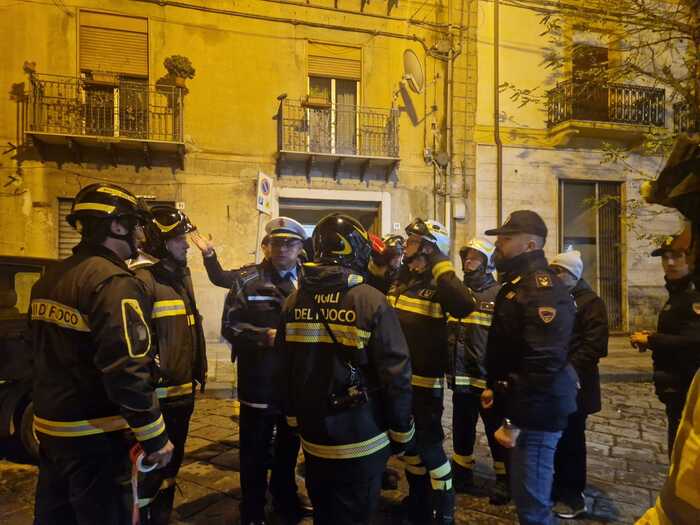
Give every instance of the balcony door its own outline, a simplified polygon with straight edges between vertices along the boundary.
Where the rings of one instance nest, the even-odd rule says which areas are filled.
[[[622,255],[620,206],[621,184],[616,182],[598,182],[562,180],[560,184],[560,251],[573,249],[581,252],[584,270],[583,277],[604,301],[607,307],[610,330],[623,330],[622,298]]]
[[[609,120],[609,103],[608,88],[605,84],[608,65],[608,48],[581,44],[574,46],[572,57],[573,105],[572,111],[574,119],[605,122]]]
[[[313,152],[355,155],[357,151],[357,118],[358,82],[354,80],[309,76],[309,95],[307,107],[307,115],[309,126],[309,150]]]

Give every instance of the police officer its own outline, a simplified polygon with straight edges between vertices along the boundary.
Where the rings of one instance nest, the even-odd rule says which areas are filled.
[[[280,405],[283,395],[277,378],[283,365],[282,354],[272,350],[284,300],[296,289],[301,273],[298,259],[306,234],[301,224],[291,218],[277,217],[268,222],[265,228],[270,244],[270,256],[257,265],[245,267],[237,273],[225,303],[222,322],[222,335],[231,343],[233,359],[238,358],[238,394],[241,405],[240,413],[241,481],[242,492],[241,511],[242,523],[264,523],[265,494],[267,489],[268,452],[274,435],[274,454],[270,487],[274,509],[290,523],[297,523],[310,509],[303,507],[297,494],[295,469],[299,446],[299,439],[288,426],[282,414]]]
[[[450,354],[448,380],[449,387],[453,389],[453,439],[454,453],[452,457],[455,491],[460,492],[474,493],[473,467],[475,462],[473,454],[476,437],[476,426],[480,414],[483,420],[496,474],[496,482],[490,494],[490,503],[499,505],[507,503],[510,498],[506,473],[507,452],[496,440],[494,435],[500,424],[500,419],[490,410],[482,409],[479,398],[486,385],[485,355],[487,339],[494,308],[495,299],[500,287],[493,275],[493,254],[495,247],[487,240],[473,237],[460,251],[465,284],[472,292],[477,300],[477,309],[462,319],[448,317],[448,347]]]
[[[313,232],[315,262],[306,265],[300,288],[286,303],[274,350],[286,356],[288,364],[282,370],[289,386],[287,412],[290,423],[298,427],[306,460],[307,487],[314,507],[314,525],[367,524],[378,502],[382,473],[391,451],[400,452],[411,443],[414,433],[411,417],[410,364],[406,342],[396,315],[381,292],[364,283],[371,249],[367,232],[356,220],[341,214],[332,214],[320,220]]]
[[[403,505],[406,520],[416,523],[431,523],[434,513],[437,523],[454,523],[454,493],[451,467],[443,448],[444,435],[441,420],[443,410],[444,376],[448,366],[447,335],[447,314],[457,318],[468,316],[476,307],[475,298],[456,276],[448,256],[450,240],[443,225],[435,221],[416,219],[405,229],[408,237],[401,270],[388,295],[389,302],[397,311],[402,329],[408,341],[412,364],[413,411],[416,427],[416,447],[411,447],[403,458],[410,492]]]
[[[584,492],[587,477],[586,462],[586,444],[585,433],[587,416],[601,410],[601,396],[598,360],[607,355],[609,334],[606,308],[603,301],[583,278],[583,262],[579,251],[574,250],[558,254],[549,264],[573,296],[577,309],[572,340],[569,351],[569,360],[578,374],[580,385],[577,400],[577,411],[569,415],[567,425],[557,446],[555,457],[555,473],[553,491],[555,504],[554,511],[558,517],[566,519],[574,518],[586,512]]]
[[[493,320],[489,333],[486,356],[487,388],[482,394],[482,402],[486,408],[493,405],[493,389],[496,385],[507,392],[496,404],[496,409],[506,417],[505,426],[495,434],[502,444],[512,447],[509,466],[510,489],[522,525],[548,525],[553,523],[551,496],[555,448],[570,415],[576,408],[577,377],[567,358],[575,317],[575,307],[571,295],[557,276],[548,266],[543,250],[547,234],[546,224],[536,212],[520,210],[512,213],[501,227],[486,231],[486,235],[497,235],[495,261],[502,287],[496,298]]]
[[[35,505],[35,524],[122,524],[131,516],[121,484],[129,473],[128,428],[144,450],[147,462],[167,466],[173,453],[152,383],[152,338],[149,325],[151,310],[143,287],[123,262],[136,254],[135,233],[142,220],[133,194],[119,186],[99,183],[87,186],[78,192],[67,221],[81,233],[81,241],[73,250],[73,255],[51,267],[33,287],[31,297],[31,327],[35,365],[34,391],[35,427],[40,443],[40,466]]]
[[[194,403],[195,384],[199,384],[203,390],[206,377],[206,349],[201,317],[197,309],[190,271],[187,265],[188,235],[196,229],[185,214],[171,206],[156,206],[151,209],[152,219],[146,226],[146,241],[143,248],[146,253],[158,259],[157,263],[150,265],[141,265],[135,274],[144,284],[152,304],[152,334],[157,356],[156,391],[163,412],[166,428],[175,448],[171,462],[165,468],[145,474],[139,483],[139,504],[142,525],[168,525],[175,494],[175,481],[184,456],[184,450]]]
[[[665,406],[668,422],[668,452],[670,456],[690,384],[696,371],[700,366],[700,292],[693,282],[689,267],[688,254],[680,245],[678,237],[672,236],[666,238],[662,244],[651,253],[652,257],[661,257],[669,298],[659,314],[658,323],[656,332],[636,332],[630,335],[631,343],[641,350],[651,348],[654,370],[654,383],[657,396]]]
[[[223,269],[217,255],[211,238],[207,239],[196,231],[190,236],[192,241],[202,254],[204,267],[211,282],[216,286],[230,289],[234,282],[238,272],[242,269],[228,270]],[[261,242],[261,247],[264,259],[269,258],[270,252],[269,235],[265,235]]]

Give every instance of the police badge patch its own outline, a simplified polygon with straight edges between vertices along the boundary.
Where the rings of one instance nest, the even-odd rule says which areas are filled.
[[[700,315],[700,302],[696,302],[692,304],[692,308],[694,312],[696,315]]]
[[[538,273],[537,275],[536,273],[536,283],[538,288],[551,288],[552,286],[552,281],[550,275],[542,273]]]
[[[555,308],[551,307],[538,307],[538,314],[541,319],[545,324],[549,324],[555,319],[557,312]]]

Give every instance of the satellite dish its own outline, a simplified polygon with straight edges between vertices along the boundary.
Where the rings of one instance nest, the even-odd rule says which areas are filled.
[[[399,82],[399,91],[401,95],[404,105],[403,109],[407,114],[411,122],[414,126],[418,125],[420,121],[413,103],[405,83],[403,82]]]
[[[416,53],[409,49],[406,49],[403,54],[404,70],[404,78],[407,82],[410,89],[419,95],[423,92],[425,85],[425,78],[423,69]]]

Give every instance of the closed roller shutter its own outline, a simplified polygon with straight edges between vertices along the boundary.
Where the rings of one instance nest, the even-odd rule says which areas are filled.
[[[308,47],[308,75],[312,76],[341,79],[357,80],[361,80],[361,49],[352,47],[334,45],[309,42]]]
[[[80,17],[80,66],[82,70],[115,72],[135,76],[148,76],[148,43],[147,20],[142,18],[136,18],[100,13],[82,11]]]
[[[68,223],[66,219],[71,210],[73,199],[63,198],[59,198],[58,251],[58,259],[64,259],[72,254],[72,248],[80,242],[80,234],[72,227]]]

